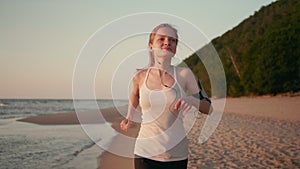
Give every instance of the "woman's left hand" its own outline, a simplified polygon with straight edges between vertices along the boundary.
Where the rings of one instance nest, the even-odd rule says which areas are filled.
[[[187,99],[181,98],[177,100],[174,106],[174,109],[177,110],[189,111],[192,107],[187,101]]]

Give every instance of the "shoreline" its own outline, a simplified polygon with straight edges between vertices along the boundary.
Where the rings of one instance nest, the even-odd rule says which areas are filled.
[[[241,133],[235,136],[238,140],[242,136],[249,137],[254,137],[254,144],[259,138],[256,134],[249,136],[247,132],[248,128],[254,128],[257,126],[249,125],[248,123],[260,122],[258,126],[271,125],[279,128],[278,131],[282,130],[284,131],[288,130],[290,133],[294,133],[294,130],[298,130],[293,127],[294,125],[298,125],[300,121],[300,112],[299,114],[300,106],[300,96],[295,96],[291,97],[287,96],[276,96],[272,97],[250,97],[230,98],[226,98],[226,103],[224,113],[220,124],[213,135],[206,143],[209,148],[211,144],[217,144],[213,141],[216,133],[219,135],[225,134],[217,130],[219,129],[226,130],[230,127],[246,128],[244,132],[237,129],[236,133]],[[124,118],[119,112],[126,112],[128,106],[123,106],[120,108],[109,108],[101,110],[101,112],[105,120],[109,122],[114,130],[119,133],[112,141],[111,148],[118,147],[125,144],[119,142],[118,135],[126,134],[127,135],[135,136],[137,133],[136,127],[129,129],[129,132],[125,133],[119,129],[119,123]],[[76,125],[80,124],[75,112],[68,113],[44,115],[28,117],[17,121],[28,122],[43,125],[52,125],[69,124]],[[133,159],[131,158],[119,156],[104,150],[101,154],[94,155],[98,165],[98,169],[108,169],[129,168],[133,168]],[[208,161],[203,157],[202,159],[199,152],[203,151],[193,144],[192,145],[193,153],[191,154],[189,167],[197,165],[207,166],[208,164],[202,161]],[[264,131],[265,130],[276,130],[268,127],[265,129],[258,128],[257,132],[273,133]],[[227,123],[228,118],[232,121],[234,118],[234,125],[231,121],[225,128],[222,123]],[[291,150],[295,155],[295,158],[300,158],[300,152],[293,152],[295,150]],[[229,135],[224,137],[232,137],[232,131],[228,129]],[[245,143],[244,144],[249,147],[244,149],[252,149],[252,146]],[[241,123],[241,119],[249,119],[249,121]],[[84,164],[84,159],[78,157],[77,161],[82,161]],[[286,128],[284,126],[292,126],[292,129]],[[236,126],[235,122],[241,125],[240,126]],[[218,143],[215,147],[221,146]],[[223,165],[228,166],[230,164],[221,164]],[[277,163],[279,167],[282,163]],[[98,112],[99,114],[99,111],[93,111],[93,113]],[[296,138],[300,136],[292,136]],[[287,138],[279,138],[283,140]],[[202,145],[198,145],[198,147],[202,147]],[[133,146],[129,146],[132,150]],[[212,150],[204,150],[209,152]],[[97,123],[98,121],[91,121]],[[262,161],[261,164],[265,165]],[[288,140],[286,142],[290,144]],[[271,141],[270,144],[274,144]],[[214,149],[216,148],[212,147],[210,148]],[[276,164],[270,166],[276,166]]]
[[[107,108],[99,110],[94,110],[78,112],[81,114],[84,114],[84,116],[80,116],[81,120],[78,119],[78,114],[75,112],[58,113],[52,114],[47,114],[27,117],[18,119],[17,121],[24,122],[32,123],[42,125],[70,125],[91,124],[96,124],[108,122],[111,123],[115,122],[117,120],[122,119],[123,116],[118,112],[122,111],[120,112],[126,112],[127,110],[127,104],[126,106],[114,107]],[[102,117],[98,115],[101,113]]]
[[[226,104],[224,109],[224,113],[232,113],[244,115],[246,114],[248,115],[272,118],[280,120],[286,120],[294,122],[300,121],[300,95],[292,96],[278,95],[280,96],[266,96],[244,97],[230,98],[226,98]],[[66,113],[61,113],[32,116],[27,117],[18,119],[17,121],[26,122],[43,125],[79,125],[80,123],[75,112],[68,112]],[[101,110],[101,114],[103,115],[105,121],[102,119],[97,118],[97,113],[100,113],[100,110],[85,111],[86,115],[90,117],[88,121],[92,124],[104,123],[106,121],[112,123],[119,122],[124,117],[118,112],[127,112],[127,105],[123,106],[106,108]]]

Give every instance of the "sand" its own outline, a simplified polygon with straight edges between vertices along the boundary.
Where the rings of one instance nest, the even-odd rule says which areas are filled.
[[[300,96],[289,97],[285,96],[263,96],[259,97],[251,97],[231,98],[227,98],[227,102],[225,108],[225,112],[229,112],[238,114],[243,115],[250,115],[262,117],[267,117],[280,120],[285,120],[295,122],[300,121]]]
[[[189,134],[189,161],[188,168],[192,169],[201,168],[300,168],[300,96],[291,97],[283,96],[265,97],[253,97],[227,98],[225,112],[217,128],[211,136],[205,143],[201,144],[197,141],[201,128],[205,120],[205,116],[197,122]],[[106,151],[97,157],[98,169],[133,169],[133,158],[120,157]],[[66,114],[47,115],[25,118],[20,121],[42,124],[79,124],[74,113],[64,113]],[[138,131],[138,125],[130,129],[127,133],[120,131],[119,124],[123,117],[114,108],[101,111],[106,120],[110,122],[115,130],[122,134],[126,134],[134,137]],[[112,141],[111,148],[119,147],[125,143],[120,143],[117,135]],[[79,157],[75,160],[84,163],[90,163]],[[133,149],[133,146],[127,146],[128,149]],[[74,166],[74,168],[82,168],[79,166]],[[126,106],[122,108],[126,111]],[[96,152],[92,151],[98,156]]]

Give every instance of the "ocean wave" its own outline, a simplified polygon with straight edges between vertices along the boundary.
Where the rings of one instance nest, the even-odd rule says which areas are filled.
[[[76,150],[72,153],[71,153],[62,159],[58,160],[56,164],[51,167],[53,168],[60,168],[64,166],[76,158],[79,154],[88,149],[94,146],[95,144],[95,142],[91,141],[81,147],[80,149]],[[99,141],[101,140],[100,138]],[[58,162],[59,161],[61,162]]]
[[[7,104],[3,103],[0,102],[0,107],[2,107],[9,106]]]

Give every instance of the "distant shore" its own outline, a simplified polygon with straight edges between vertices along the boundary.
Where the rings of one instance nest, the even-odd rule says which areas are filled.
[[[300,119],[300,96],[288,97],[290,96],[280,96],[266,97],[251,97],[227,98],[223,117],[220,124],[215,132],[207,142],[201,145],[197,145],[191,141],[190,147],[189,168],[194,168],[198,166],[214,167],[219,166],[225,167],[244,166],[249,165],[253,167],[257,166],[262,167],[267,165],[266,161],[270,162],[269,166],[280,167],[287,163],[291,167],[299,166],[300,154],[300,145],[289,142],[293,140],[297,142],[300,138],[298,130]],[[74,112],[66,113],[43,115],[21,119],[18,121],[28,122],[45,125],[74,124],[80,124]],[[98,157],[99,164],[99,169],[133,168],[133,159],[118,156],[106,151]],[[129,130],[129,132],[125,133],[119,129],[119,123],[124,117],[118,113],[117,108],[110,108],[101,110],[102,115],[104,116],[105,120],[111,123],[113,128],[120,133],[135,136],[137,133],[136,127]],[[260,149],[260,145],[266,144],[259,140],[263,137],[268,146],[276,148],[280,152],[266,149]],[[259,162],[246,162],[245,159],[255,158],[255,154],[261,154],[261,159],[255,159]],[[281,156],[279,160],[276,156],[280,155],[281,150],[288,153],[283,153],[284,161],[280,162]],[[197,132],[201,126],[198,126],[198,129],[191,131],[192,135],[197,135]],[[277,132],[283,132],[282,135],[274,138]],[[228,151],[235,151],[236,154],[227,154]],[[121,111],[126,111],[127,106],[123,106]],[[238,157],[245,152],[247,157],[242,157]],[[274,153],[265,154],[265,151],[271,151]],[[257,130],[252,134],[252,128]],[[116,138],[115,144],[120,144]],[[235,140],[241,140],[237,144]],[[234,144],[239,147],[231,147]],[[239,162],[231,161],[238,159]],[[207,158],[202,156],[206,154]],[[240,152],[236,152],[240,148]],[[248,141],[252,142],[249,145]],[[284,148],[286,146],[291,148]]]

